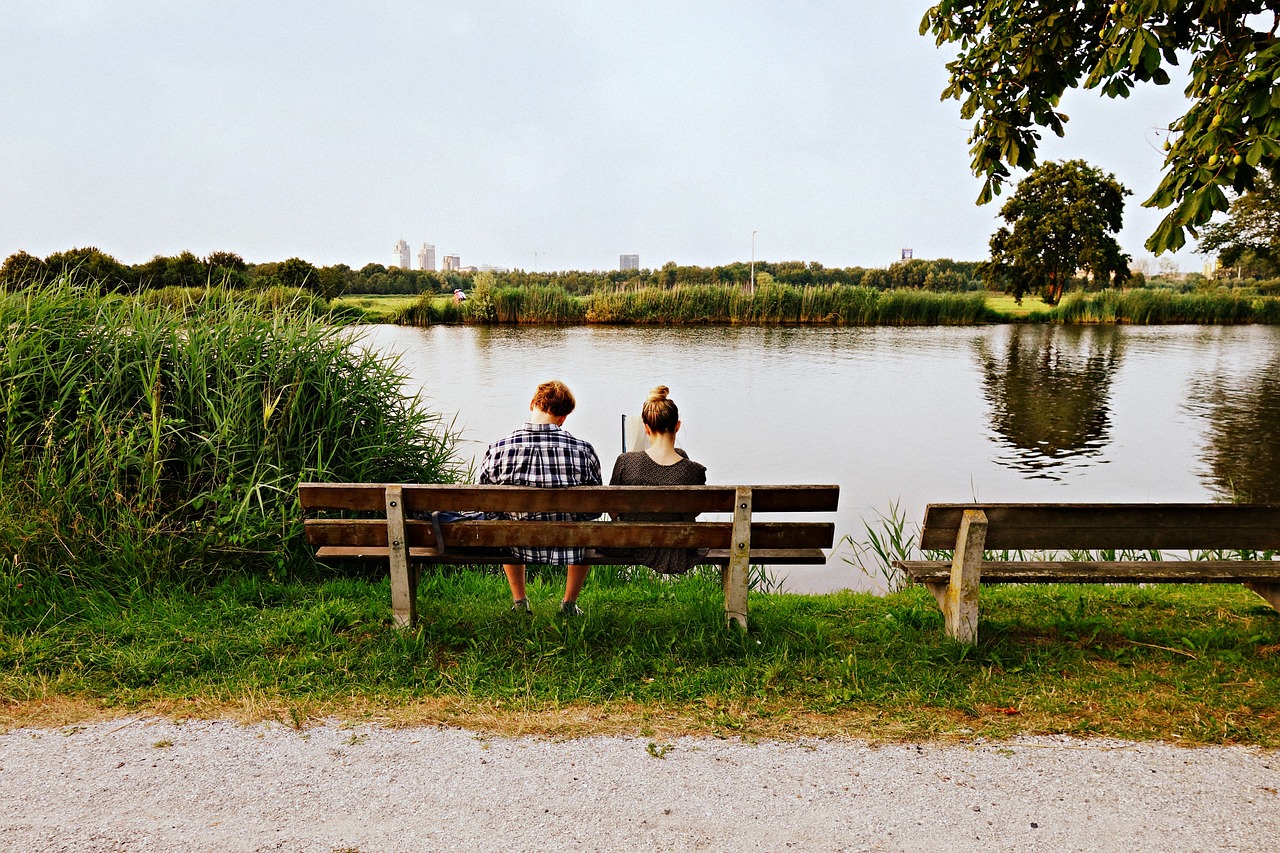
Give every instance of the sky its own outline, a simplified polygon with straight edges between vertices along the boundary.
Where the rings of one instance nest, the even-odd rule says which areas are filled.
[[[0,258],[21,249],[39,256],[91,244],[129,264],[179,252],[235,251],[253,263],[301,257],[318,265],[392,263],[394,244],[403,237],[415,253],[425,241],[467,263],[536,269],[612,269],[623,252],[639,254],[641,266],[721,264],[751,259],[770,260],[817,261],[828,266],[887,266],[909,247],[917,258],[983,259],[1000,204],[975,205],[981,182],[969,173],[968,133],[956,101],[940,102],[949,55],[917,32],[927,2],[668,2],[664,0],[597,2],[243,2],[239,0],[5,0],[0,15]],[[1178,74],[1172,86],[1139,88],[1128,100],[1110,101],[1093,91],[1068,93],[1061,107],[1071,118],[1064,141],[1047,134],[1041,159],[1085,158],[1132,189],[1120,241],[1136,261],[1151,257],[1141,246],[1162,216],[1141,206],[1160,179],[1162,129],[1186,109]],[[1182,270],[1200,270],[1204,258],[1185,250],[1173,258]]]

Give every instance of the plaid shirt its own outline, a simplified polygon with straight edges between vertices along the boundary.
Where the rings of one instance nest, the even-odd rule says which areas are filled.
[[[489,446],[483,459],[479,480],[481,484],[517,485],[552,488],[579,485],[602,485],[599,459],[591,444],[573,436],[555,424],[526,424],[520,429]],[[583,548],[513,548],[517,558],[526,563],[561,565],[581,562]],[[516,513],[501,516],[528,520],[577,521],[595,519],[598,514],[548,513]]]

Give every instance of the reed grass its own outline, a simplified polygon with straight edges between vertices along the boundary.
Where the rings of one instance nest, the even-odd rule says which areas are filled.
[[[402,377],[393,363],[349,343],[309,298],[245,300],[239,294],[211,292],[196,300],[181,292],[144,299],[98,297],[57,282],[0,296],[0,560],[20,571],[106,590],[163,580],[195,583],[233,568],[278,575],[311,566],[297,510],[296,486],[301,480],[441,480],[454,475],[453,437],[439,417],[402,393]]]
[[[1280,298],[1236,293],[1227,290],[1183,293],[1161,288],[1139,288],[1127,290],[1108,290],[1095,293],[1075,292],[1064,298],[1059,305],[1048,310],[1032,311],[1025,316],[1031,322],[1079,324],[1104,323],[1120,323],[1144,325],[1171,324],[1198,324],[1213,325],[1255,323],[1280,324]]]
[[[523,287],[477,287],[460,309],[444,310],[427,296],[400,316],[398,322],[419,325],[453,322],[481,323],[694,325],[709,324],[742,325],[956,325],[983,322],[993,317],[981,293],[955,293],[918,290],[883,290],[855,286],[803,287],[773,283],[760,285],[753,295],[736,286],[691,285],[668,288],[603,288],[588,296],[576,296],[556,285],[534,285]]]

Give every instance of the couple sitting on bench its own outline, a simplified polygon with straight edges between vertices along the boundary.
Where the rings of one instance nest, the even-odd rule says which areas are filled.
[[[480,484],[556,487],[602,484],[599,459],[591,444],[566,432],[562,425],[577,403],[565,384],[554,379],[539,385],[530,405],[530,421],[511,434],[487,447],[479,479]],[[704,485],[707,470],[673,445],[680,426],[678,410],[665,385],[651,391],[642,409],[642,419],[649,446],[647,450],[623,453],[617,458],[609,485]],[[512,611],[531,612],[526,592],[526,563],[567,565],[566,588],[560,611],[562,615],[582,615],[576,601],[589,571],[580,548],[526,547],[512,549],[517,562],[503,565],[513,598]],[[695,550],[642,548],[609,553],[634,560],[664,574],[683,573],[706,554]],[[638,513],[618,516],[621,521],[693,521],[697,515],[677,513]],[[528,513],[517,516],[522,519],[556,521],[587,521],[595,515],[563,513]]]

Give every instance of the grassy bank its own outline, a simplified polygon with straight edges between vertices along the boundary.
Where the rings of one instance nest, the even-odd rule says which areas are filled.
[[[752,595],[750,633],[725,631],[716,579],[701,575],[666,583],[596,570],[583,599],[588,616],[567,622],[553,616],[562,580],[539,574],[531,587],[536,616],[512,617],[504,582],[495,572],[429,573],[420,592],[421,628],[406,634],[390,628],[386,580],[354,577],[304,585],[241,575],[202,590],[152,590],[112,596],[24,578],[4,570],[0,624],[0,721],[53,724],[138,711],[279,720],[293,726],[328,715],[409,723],[447,723],[506,733],[631,733],[656,739],[687,733],[749,736],[848,735],[874,739],[1000,737],[1018,733],[1066,733],[1205,743],[1251,743],[1280,748],[1280,618],[1255,595],[1239,587],[1036,587],[983,590],[982,643],[969,651],[941,637],[941,618],[930,595],[916,588],[882,598],[850,593],[816,596]]]
[[[187,291],[155,292],[144,298],[98,297],[57,283],[0,296],[0,522],[0,560],[21,574],[55,577],[93,589],[119,589],[156,580],[200,584],[222,572],[286,573],[309,566],[296,507],[296,484],[305,479],[430,481],[451,475],[452,439],[434,415],[402,394],[400,373],[379,356],[352,347],[310,300],[247,300],[232,292],[187,299]]]
[[[1048,310],[1030,312],[1026,317],[1030,322],[1087,323],[1120,323],[1146,325],[1171,324],[1201,324],[1212,325],[1253,323],[1280,324],[1280,298],[1271,296],[1239,295],[1226,290],[1200,293],[1178,293],[1170,290],[1154,288],[1069,294],[1058,306]]]
[[[557,286],[475,288],[461,307],[427,293],[395,320],[412,326],[445,323],[561,324],[728,325],[964,325],[991,320],[981,293],[949,293],[920,290],[879,290],[867,287],[838,286],[822,288],[771,284],[758,287],[752,295],[735,286],[692,285],[663,288],[600,290],[588,296],[576,296]]]
[[[561,287],[546,285],[494,288],[478,287],[461,306],[450,297],[427,293],[419,297],[345,296],[333,302],[369,322],[393,322],[407,325],[462,324],[765,325],[963,325],[991,322],[1090,324],[1207,324],[1280,323],[1280,298],[1225,290],[1183,293],[1157,288],[1070,294],[1056,307],[1028,295],[1020,304],[1007,294],[936,292],[917,289],[887,290],[852,286],[800,287],[775,284],[761,285],[753,295],[735,286],[678,286],[673,288],[603,289],[586,296],[576,296]]]

